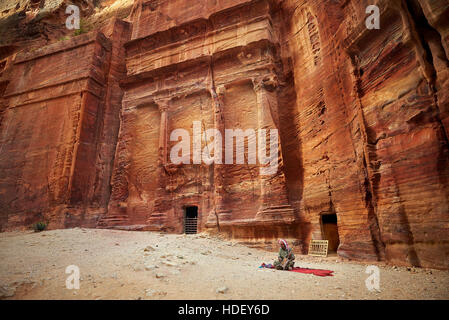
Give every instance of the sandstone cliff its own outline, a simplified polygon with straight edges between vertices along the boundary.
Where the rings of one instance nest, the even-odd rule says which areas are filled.
[[[10,0],[0,11],[1,56],[0,61],[0,225],[3,230],[26,227],[39,220],[48,220],[52,228],[80,226],[183,232],[187,208],[195,208],[200,231],[219,231],[246,242],[267,246],[278,237],[286,237],[305,253],[310,239],[329,239],[341,257],[449,269],[449,130],[449,2],[445,0],[344,1],[310,0],[198,0],[79,1],[86,33],[76,36],[64,29],[66,1],[23,1],[15,8]],[[198,122],[203,129],[278,129],[280,133],[276,175],[260,175],[261,164],[173,164],[168,154],[176,143],[169,138],[174,129],[183,128],[192,135]],[[380,29],[366,28],[366,8],[374,3],[380,10]]]

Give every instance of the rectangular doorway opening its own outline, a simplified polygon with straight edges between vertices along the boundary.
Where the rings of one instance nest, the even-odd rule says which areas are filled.
[[[196,206],[187,206],[185,208],[184,229],[184,233],[187,234],[195,234],[197,233],[198,215],[198,207]]]
[[[339,238],[337,220],[337,215],[334,213],[331,214],[325,214],[321,215],[322,230],[323,234],[323,238],[324,240],[328,240],[328,251],[336,253],[339,245]]]

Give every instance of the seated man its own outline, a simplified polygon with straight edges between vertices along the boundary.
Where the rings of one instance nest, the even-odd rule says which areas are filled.
[[[291,248],[289,248],[287,243],[285,240],[281,239],[279,240],[280,248],[278,260],[274,261],[274,267],[278,270],[290,270],[293,268],[294,264],[295,257]]]

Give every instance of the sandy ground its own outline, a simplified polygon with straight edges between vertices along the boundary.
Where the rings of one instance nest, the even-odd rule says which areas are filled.
[[[233,242],[202,234],[196,235],[173,235],[154,232],[138,232],[77,228],[39,232],[8,232],[0,234],[0,298],[7,299],[253,299],[443,299],[449,299],[449,271],[399,267],[380,265],[380,292],[370,292],[365,286],[367,264],[340,261],[336,256],[324,258],[297,255],[296,264],[302,267],[329,269],[335,272],[334,277],[319,277],[313,275],[257,268],[263,262],[272,263],[277,253],[247,247]],[[80,288],[76,290],[66,289],[66,267],[70,265],[77,265],[80,271]]]

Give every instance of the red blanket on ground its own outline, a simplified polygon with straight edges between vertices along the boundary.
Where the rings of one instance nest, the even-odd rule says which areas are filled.
[[[291,270],[288,271],[303,273],[308,274],[314,274],[314,275],[323,277],[328,276],[333,276],[333,271],[329,270],[313,269],[305,268],[295,267]]]
[[[313,269],[305,268],[295,267],[291,270],[288,271],[309,274],[314,274],[315,276],[319,276],[323,277],[328,276],[333,276],[333,271],[329,270]],[[273,265],[264,263],[258,268],[268,268],[273,269],[274,267]]]

